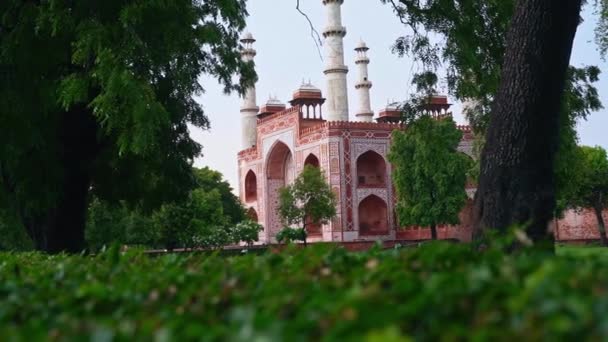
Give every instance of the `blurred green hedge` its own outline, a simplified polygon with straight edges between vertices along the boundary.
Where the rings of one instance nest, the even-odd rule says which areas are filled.
[[[282,252],[228,257],[212,254],[170,255],[151,257],[137,250],[121,254],[116,247],[96,256],[50,256],[32,253],[0,254],[0,340],[152,340],[203,340],[260,341],[339,340],[397,341],[418,340],[535,340],[606,339],[608,335],[608,257],[580,258],[568,256],[550,256],[532,251],[509,255],[489,249],[481,253],[466,245],[459,245],[437,242],[417,248],[383,251],[378,249],[363,253],[350,253],[341,248],[329,246],[291,247]]]

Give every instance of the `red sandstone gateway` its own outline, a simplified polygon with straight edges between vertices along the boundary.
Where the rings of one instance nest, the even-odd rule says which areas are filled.
[[[293,181],[306,164],[322,168],[338,200],[337,217],[324,227],[309,226],[309,242],[328,241],[344,242],[369,241],[421,240],[430,238],[430,230],[425,228],[399,227],[395,215],[395,194],[391,179],[391,166],[387,160],[392,131],[402,129],[400,106],[396,102],[380,110],[376,119],[369,100],[372,83],[369,79],[367,46],[362,40],[355,48],[357,55],[354,63],[358,71],[358,79],[354,87],[358,96],[358,107],[354,112],[357,121],[349,121],[347,75],[349,68],[345,65],[343,38],[346,34],[346,28],[342,26],[341,11],[342,0],[323,0],[327,13],[327,23],[324,31],[326,91],[327,98],[323,97],[322,91],[308,82],[293,92],[290,108],[274,97],[260,108],[256,104],[255,86],[246,90],[241,109],[243,150],[238,154],[240,197],[248,209],[249,217],[259,222],[265,228],[260,237],[260,243],[274,243],[276,235],[282,227],[277,211],[279,189]],[[549,226],[556,229],[556,238],[563,240],[597,238],[594,220],[586,213],[568,212],[564,219]],[[438,227],[438,237],[466,241],[471,240],[470,212],[476,185],[469,181],[465,188],[470,198],[460,215],[461,223],[458,227]],[[423,111],[437,118],[451,116],[448,96],[431,96]],[[458,126],[464,135],[458,150],[472,157],[473,137],[470,126]],[[249,32],[240,40],[243,44],[242,58],[252,62],[256,54],[253,44],[255,40]]]

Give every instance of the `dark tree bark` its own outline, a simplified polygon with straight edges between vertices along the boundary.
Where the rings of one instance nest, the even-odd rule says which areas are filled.
[[[519,224],[533,241],[554,240],[547,227],[555,206],[555,194],[553,174],[554,156],[557,149],[559,132],[559,113],[566,75],[574,38],[580,18],[581,0],[518,0],[509,31],[500,85],[496,96],[481,158],[481,170],[475,206],[475,233],[477,238],[487,229],[505,230]]]
[[[431,225],[430,228],[431,232],[431,236],[432,240],[437,240],[438,236],[437,235],[437,230],[436,225]]]
[[[63,175],[56,203],[48,208],[43,212],[35,215],[21,214],[22,221],[36,248],[49,253],[57,253],[61,252],[78,253],[85,249],[84,233],[86,221],[88,194],[91,183],[92,162],[99,153],[99,145],[97,139],[97,123],[93,115],[85,107],[78,107],[63,114],[64,115],[59,137],[61,146],[58,157],[62,165]]]
[[[304,247],[307,247],[307,235],[308,237],[307,228],[307,219],[308,215],[305,215],[304,219],[303,220],[303,228],[304,240]]]

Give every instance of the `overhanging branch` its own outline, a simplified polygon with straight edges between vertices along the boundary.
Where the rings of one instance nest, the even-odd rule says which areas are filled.
[[[311,31],[311,37],[312,37],[316,47],[319,54],[320,59],[323,60],[323,58],[322,53],[320,48],[323,44],[320,35],[316,29],[315,29],[313,24],[307,14],[303,12],[300,8],[300,0],[296,0],[296,10],[308,21]]]

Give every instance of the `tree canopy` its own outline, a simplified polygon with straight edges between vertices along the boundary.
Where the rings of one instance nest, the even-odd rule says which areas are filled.
[[[396,210],[400,226],[419,226],[430,227],[433,239],[437,238],[436,225],[459,223],[459,214],[465,204],[467,196],[465,190],[466,174],[471,162],[470,158],[456,149],[462,138],[462,132],[458,130],[452,118],[436,119],[425,114],[410,124],[405,131],[394,131],[389,159],[393,166],[393,180],[397,196]]]
[[[150,247],[218,247],[242,241],[249,242],[257,241],[259,226],[245,223],[245,211],[239,199],[232,193],[232,189],[221,173],[205,167],[201,169],[194,169],[197,186],[190,193],[187,198],[163,204],[160,209],[149,212],[138,206],[133,207],[124,202],[114,203],[94,198],[89,206],[86,237],[88,247],[94,250],[116,243],[131,245],[142,245]]]
[[[519,224],[532,218],[540,232],[546,219],[553,216],[556,194],[559,200],[568,192],[569,166],[577,141],[575,126],[578,120],[583,119],[592,111],[602,108],[594,84],[598,79],[599,69],[591,65],[580,68],[567,67],[571,49],[571,40],[577,28],[581,3],[576,0],[563,2],[571,11],[566,16],[557,3],[549,1],[536,1],[532,4],[514,0],[466,0],[454,1],[432,0],[425,1],[407,0],[392,1],[380,0],[385,3],[390,3],[401,21],[412,30],[411,34],[399,38],[394,47],[396,53],[412,55],[416,62],[422,64],[422,70],[412,77],[418,92],[424,96],[434,91],[441,71],[445,69],[445,80],[451,95],[467,103],[465,113],[483,143],[490,141],[493,146],[484,148],[480,162],[480,189],[491,187],[493,192],[498,193],[500,188],[511,190],[502,192],[519,203],[502,204],[485,212],[498,212],[504,209],[521,219],[505,219],[512,214],[504,214],[505,222],[492,221],[491,226]],[[500,184],[496,173],[488,177],[488,182],[484,181],[484,170],[491,168],[507,174],[506,165],[520,163],[512,169],[523,169],[523,165],[531,165],[517,176],[513,173],[506,178],[522,181],[518,184]],[[542,29],[552,25],[557,29],[571,28],[569,32],[560,36],[545,34]],[[519,155],[510,157],[494,155],[495,159],[486,163],[495,151],[518,150]],[[606,16],[606,1],[594,2],[601,14],[600,27]],[[511,116],[512,127],[496,121],[501,112]],[[540,137],[542,152],[532,153],[534,137]],[[513,71],[511,75],[526,74],[529,78],[509,79],[505,73]],[[554,93],[536,104],[532,99],[538,99],[544,91]],[[499,102],[500,88],[505,96],[509,92],[518,94]],[[524,181],[521,176],[539,174],[539,179]],[[495,134],[486,135],[490,123],[493,118]],[[543,209],[534,209],[537,194]],[[523,42],[535,40],[542,43],[534,47]],[[406,107],[416,107],[418,95]],[[481,199],[490,193],[484,191],[476,196]],[[565,69],[556,61],[567,60]],[[542,81],[541,70],[550,70],[543,73],[548,76]],[[518,50],[522,46],[531,49],[525,52]],[[529,86],[522,82],[536,78],[534,82],[530,81]],[[517,122],[526,122],[520,127],[515,127]],[[522,113],[515,113],[514,108],[520,108]],[[532,217],[524,213],[529,209]],[[524,17],[527,21],[515,21]],[[484,221],[489,217],[480,215]],[[597,36],[601,39],[601,28]]]
[[[603,212],[608,206],[608,156],[606,150],[598,146],[594,147],[582,146],[577,149],[577,158],[574,162],[573,167],[576,170],[574,176],[571,180],[575,190],[570,192],[566,200],[568,205],[577,209],[588,208],[592,208],[596,216],[598,225],[599,234],[604,245],[608,247],[608,238],[606,237],[605,224],[603,217]]]
[[[9,0],[0,2],[0,106],[3,110],[0,120],[0,201],[20,218],[38,248],[53,252],[62,250],[77,251],[83,247],[86,203],[89,192],[102,199],[138,202],[147,207],[157,206],[166,201],[184,197],[195,184],[191,169],[193,158],[201,154],[201,146],[189,137],[187,123],[206,129],[210,125],[201,105],[192,98],[205,90],[198,80],[201,74],[212,75],[223,85],[226,92],[240,91],[255,78],[252,65],[241,60],[239,52],[239,34],[245,25],[245,0],[109,1],[31,1]]]
[[[21,224],[11,212],[0,208],[0,237],[0,251],[26,251],[32,249],[32,241],[27,235]]]
[[[399,55],[410,55],[421,68],[411,79],[419,92],[425,93],[434,90],[438,82],[444,81],[450,94],[459,100],[467,102],[466,115],[476,131],[484,133],[488,123],[492,103],[499,85],[506,46],[507,31],[510,25],[517,0],[463,0],[455,1],[433,0],[424,1],[412,0],[381,0],[382,3],[389,3],[403,24],[411,29],[410,34],[397,38],[392,50]],[[593,65],[578,68],[570,67],[567,94],[564,109],[575,119],[586,118],[588,112],[602,108],[596,91],[592,84],[598,80],[599,69]],[[601,14],[597,32],[598,43],[608,40],[602,38],[606,31],[604,22],[608,16],[605,1],[596,0],[594,4]]]
[[[229,224],[235,224],[245,220],[246,216],[245,210],[239,198],[233,193],[233,189],[227,181],[223,179],[223,175],[219,172],[206,167],[202,168],[195,168],[194,172],[196,179],[196,188],[206,192],[217,190],[219,193],[224,216],[225,216]]]
[[[303,170],[298,176],[292,184],[280,189],[279,198],[279,206],[278,210],[284,224],[287,228],[298,229],[305,233],[311,225],[318,225],[325,224],[336,215],[336,198],[329,185],[325,180],[320,168],[309,165],[305,165]],[[304,241],[306,241],[306,233],[304,236]]]

